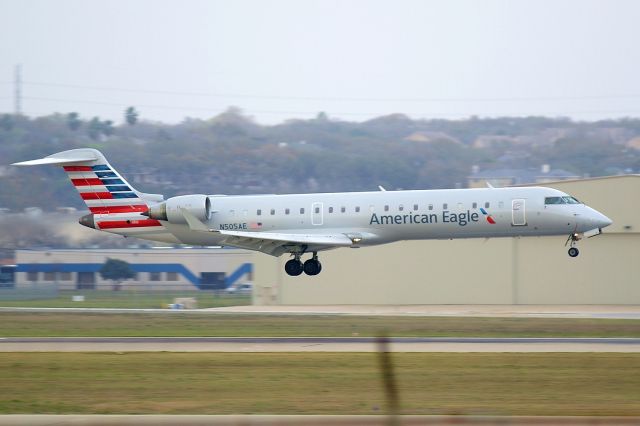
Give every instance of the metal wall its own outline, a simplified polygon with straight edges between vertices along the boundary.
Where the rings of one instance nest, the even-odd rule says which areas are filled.
[[[360,249],[341,249],[320,253],[324,271],[318,276],[289,277],[282,271],[286,256],[277,259],[264,255],[255,256],[254,302],[258,304],[292,304],[296,305],[329,304],[640,304],[640,175],[561,182],[547,185],[568,192],[609,216],[614,222],[602,235],[579,242],[580,256],[572,259],[567,255],[564,236],[508,239],[435,241],[413,241]]]

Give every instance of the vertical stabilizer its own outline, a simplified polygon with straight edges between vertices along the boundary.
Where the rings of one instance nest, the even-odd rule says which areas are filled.
[[[144,198],[145,194],[135,190],[108,162],[102,153],[95,149],[83,148],[57,153],[42,159],[22,162],[13,164],[20,166],[42,165],[47,164],[62,166],[71,181],[92,214],[137,213],[144,212],[148,210],[148,203]]]

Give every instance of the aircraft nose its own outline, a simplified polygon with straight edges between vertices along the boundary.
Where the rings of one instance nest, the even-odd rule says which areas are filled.
[[[608,226],[612,224],[612,220],[603,214],[599,212],[594,210],[593,212],[592,219],[597,228],[603,228]]]

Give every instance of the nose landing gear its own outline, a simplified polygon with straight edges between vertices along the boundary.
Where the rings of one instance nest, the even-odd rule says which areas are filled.
[[[313,252],[313,255],[311,259],[309,259],[303,263],[300,259],[302,253],[291,253],[294,255],[294,259],[291,259],[285,263],[285,271],[288,275],[293,276],[298,276],[302,274],[302,272],[310,276],[314,276],[319,274],[322,269],[322,265],[318,259],[317,252]]]
[[[570,234],[565,244],[565,247],[568,243],[571,246],[568,250],[568,255],[573,258],[578,256],[579,255],[579,251],[577,247],[575,247],[576,243],[581,239],[581,236],[577,233],[573,232],[575,233]]]

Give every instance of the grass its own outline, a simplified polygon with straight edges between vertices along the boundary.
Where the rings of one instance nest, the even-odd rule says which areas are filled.
[[[0,300],[0,306],[11,307],[82,308],[138,308],[142,309],[165,308],[178,297],[193,297],[197,299],[199,308],[234,306],[247,305],[251,304],[251,296],[216,295],[212,292],[204,291],[160,291],[156,292],[123,290],[119,291],[84,290],[58,291],[57,297],[44,299],[30,300]],[[74,302],[71,297],[75,295],[81,295],[85,297],[84,302]]]
[[[386,410],[377,354],[351,353],[233,353],[0,353],[0,413],[195,414],[267,413],[286,414],[381,414]],[[537,415],[640,415],[640,354],[591,353],[561,354],[517,354],[393,353],[392,357],[399,391],[401,412],[405,414]]]
[[[331,315],[323,316],[193,313],[172,311],[165,313],[97,313],[57,312],[53,313],[31,312],[0,312],[0,337],[89,336],[235,336],[376,336],[383,332],[391,336],[426,337],[448,336],[455,337],[640,337],[640,320],[600,319],[502,318],[432,317],[368,317]]]

